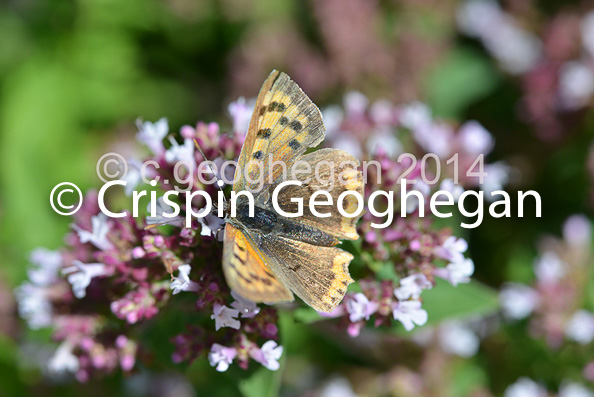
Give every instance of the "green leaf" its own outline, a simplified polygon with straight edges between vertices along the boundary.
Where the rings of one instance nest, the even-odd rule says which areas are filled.
[[[280,360],[280,368],[276,371],[271,371],[263,367],[262,367],[257,370],[248,378],[242,381],[240,381],[238,387],[244,397],[258,397],[277,396],[280,390],[282,373],[284,367],[286,352],[283,352],[283,355]]]
[[[497,291],[477,281],[472,281],[467,284],[461,284],[456,287],[454,287],[447,282],[442,280],[437,280],[437,284],[433,289],[423,292],[423,307],[429,314],[428,324],[435,324],[449,318],[456,318],[469,317],[477,315],[485,315],[497,311],[499,307]]]
[[[296,321],[307,324],[315,322],[324,319],[317,311],[312,308],[308,307],[301,307],[294,310],[293,314]]]
[[[455,50],[450,53],[448,57],[429,73],[425,89],[429,104],[437,116],[447,118],[459,118],[466,107],[475,101],[486,96],[497,86],[498,75],[493,66],[484,57],[470,50]]]

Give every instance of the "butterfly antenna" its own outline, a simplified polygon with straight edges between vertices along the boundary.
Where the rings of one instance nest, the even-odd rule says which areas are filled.
[[[210,163],[207,163],[209,167],[211,172],[217,180],[217,186],[221,192],[224,192],[222,188],[223,182],[223,181],[219,179],[215,172]],[[204,159],[205,160],[207,161],[208,159],[200,147],[196,139],[194,139],[194,142],[197,149]],[[223,198],[226,203],[226,198],[223,194]]]
[[[149,225],[144,228],[144,230],[147,230],[167,224],[171,224],[172,223],[177,222],[184,219],[183,217],[179,217],[177,218],[176,218],[163,222]]]

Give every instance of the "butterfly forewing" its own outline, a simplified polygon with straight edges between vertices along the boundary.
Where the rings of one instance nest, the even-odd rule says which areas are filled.
[[[264,83],[257,99],[247,136],[239,158],[234,187],[235,191],[248,190],[254,192],[259,192],[264,190],[270,185],[276,184],[283,175],[283,163],[287,171],[299,156],[303,154],[307,148],[316,146],[323,140],[325,131],[320,111],[300,88],[285,74],[274,70]]]

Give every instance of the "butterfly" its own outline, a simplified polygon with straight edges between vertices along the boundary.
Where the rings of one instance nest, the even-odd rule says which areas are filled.
[[[334,204],[340,194],[348,190],[363,194],[363,179],[358,160],[348,153],[337,149],[322,149],[306,154],[306,149],[317,146],[324,140],[325,132],[321,112],[295,82],[282,72],[273,71],[265,81],[257,98],[247,135],[239,157],[233,188],[234,192],[255,191],[253,217],[248,217],[248,204],[238,201],[236,217],[228,217],[224,230],[223,269],[229,287],[244,298],[256,302],[274,303],[293,300],[295,294],[311,307],[322,312],[330,312],[341,302],[352,279],[347,268],[353,258],[351,254],[337,247],[341,239],[355,240],[359,238],[355,227],[359,216],[347,217],[341,215],[335,205],[325,207],[325,211],[330,213],[330,217],[316,217],[308,207],[309,199],[314,192],[324,188],[331,196]],[[279,190],[277,202],[282,211],[295,212],[296,204],[290,198],[303,198],[304,216],[292,218],[282,216],[274,210],[270,198],[272,192],[284,180],[283,167],[269,167],[283,161],[289,169],[297,161],[310,164],[312,172],[317,169],[318,178],[300,172],[294,178],[303,182],[302,186],[291,185]],[[344,210],[353,216],[357,206],[356,198],[349,194],[345,200]]]

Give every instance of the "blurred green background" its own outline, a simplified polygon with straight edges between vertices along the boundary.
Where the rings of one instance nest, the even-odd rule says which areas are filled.
[[[592,214],[591,181],[586,165],[594,135],[594,114],[589,105],[564,121],[562,135],[553,141],[540,138],[517,105],[522,96],[523,80],[502,71],[480,43],[457,32],[455,17],[458,1],[300,0],[267,1],[263,0],[8,0],[0,3],[0,275],[2,333],[0,347],[0,396],[27,391],[42,396],[46,389],[35,389],[40,375],[22,362],[19,344],[27,333],[15,312],[12,289],[25,278],[28,252],[37,246],[59,248],[70,220],[53,212],[48,202],[50,190],[61,181],[73,182],[83,190],[101,185],[94,168],[98,157],[110,150],[125,152],[131,148],[138,116],[150,121],[167,116],[172,130],[197,121],[219,121],[224,129],[231,129],[225,106],[239,96],[254,97],[266,76],[274,67],[290,74],[320,107],[341,102],[346,91],[359,90],[371,100],[386,98],[399,104],[418,99],[429,104],[438,116],[455,121],[478,119],[497,139],[490,161],[505,160],[522,170],[521,177],[512,181],[512,189],[536,189],[544,199],[542,219],[485,219],[481,227],[468,235],[471,256],[477,265],[476,278],[496,288],[506,279],[520,279],[531,267],[538,237],[547,232],[558,234],[563,220],[573,213]],[[537,33],[546,31],[546,22],[567,9],[580,12],[581,2],[525,1],[509,6]],[[65,386],[53,388],[54,395],[73,395],[82,390],[93,395],[92,386]],[[121,379],[109,379],[115,385],[121,385]]]

